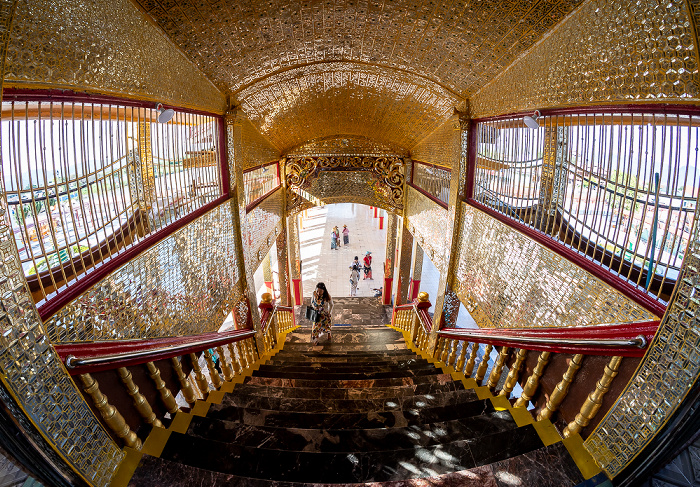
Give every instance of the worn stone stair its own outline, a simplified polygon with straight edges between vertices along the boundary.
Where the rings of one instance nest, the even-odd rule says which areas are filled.
[[[352,325],[333,328],[332,340],[313,347],[309,342],[310,328],[301,327],[288,334],[282,348],[242,381],[226,384],[221,391],[198,403],[190,414],[179,413],[170,429],[154,431],[144,445],[144,453],[128,485],[135,486],[170,486],[217,485],[294,487],[303,485],[430,486],[570,486],[599,484],[587,459],[574,461],[569,452],[576,447],[562,442],[549,422],[536,424],[525,410],[513,410],[505,398],[492,398],[485,388],[469,387],[469,380],[454,380],[453,374],[406,347],[403,334],[385,326]]]

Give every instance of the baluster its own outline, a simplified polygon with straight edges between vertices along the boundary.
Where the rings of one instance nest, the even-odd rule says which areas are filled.
[[[488,368],[488,364],[493,347],[491,344],[488,344],[485,349],[482,359],[477,371],[475,378],[476,381],[479,382],[483,381],[485,375]]]
[[[217,391],[223,383],[215,367],[212,355],[209,349],[204,352],[206,364],[207,362],[207,367],[209,371],[213,386]]]
[[[462,346],[459,357],[457,361],[456,367],[456,371],[457,371],[461,372],[464,368],[466,358],[466,354],[467,348],[469,344],[467,341],[462,341]]]
[[[472,345],[469,358],[465,366],[464,373],[465,376],[470,377],[472,376],[476,360],[477,354],[479,348],[479,344],[475,342]]]
[[[126,387],[129,394],[132,397],[134,405],[139,413],[144,419],[149,424],[156,427],[164,427],[153,411],[151,406],[143,395],[139,391],[138,386],[134,383],[132,375],[130,371],[124,367],[117,368],[117,370],[121,380]]]
[[[219,361],[222,372],[226,381],[232,380],[233,376],[232,370],[227,361],[225,356],[224,349],[221,345],[217,349],[219,357]]]
[[[456,359],[457,357],[457,350],[459,342],[460,341],[456,339],[452,341],[453,345],[452,350],[448,359],[448,363],[447,365],[454,368]]]
[[[449,353],[449,352],[451,344],[451,340],[443,337],[442,341],[442,345],[441,354],[438,353],[438,357],[441,363],[445,364],[446,366]]]
[[[244,352],[244,347],[241,341],[237,341],[239,342],[236,342],[236,347],[238,351],[238,355],[241,366],[241,369],[244,370],[248,367],[248,363],[246,355]]]
[[[600,380],[596,384],[595,390],[590,393],[573,421],[568,424],[563,433],[564,438],[567,438],[573,434],[579,433],[584,428],[585,428],[596,415],[601,408],[603,399],[605,395],[609,390],[613,380],[618,374],[619,367],[622,360],[622,356],[616,356],[611,358],[610,362],[606,365],[604,373]]]
[[[508,356],[509,348],[504,346],[501,350],[493,367],[487,383],[487,387],[491,388],[495,388],[499,382],[504,365],[506,360]]]
[[[551,352],[542,352],[538,358],[538,362],[523,388],[523,391],[521,395],[514,404],[514,407],[526,407],[528,403],[533,397],[538,388],[540,379],[550,359]]]
[[[130,428],[116,408],[108,403],[108,398],[100,391],[98,382],[89,374],[81,374],[80,377],[84,386],[84,390],[92,399],[93,403],[102,416],[107,425],[117,436],[123,440],[126,446],[139,450],[142,448],[142,442]]]
[[[583,358],[583,354],[575,354],[571,360],[569,366],[562,379],[557,385],[551,394],[547,402],[546,407],[542,408],[538,414],[537,420],[550,419],[555,412],[556,412],[566,396],[568,392],[570,385],[574,379],[577,372],[580,367]]]
[[[240,375],[241,369],[240,364],[239,366],[237,355],[236,357],[235,349],[233,343],[229,343],[228,345],[228,349],[231,357],[231,363],[233,370],[233,375],[236,376]]]
[[[254,350],[258,347],[254,347],[253,342],[254,338],[250,338],[244,341],[247,351],[247,355],[249,366],[253,365],[256,359],[255,355],[255,351]]]
[[[508,397],[517,383],[522,365],[527,355],[527,350],[521,348],[517,353],[515,361],[506,378],[503,388],[498,395]]]
[[[203,374],[201,368],[199,364],[198,359],[194,353],[190,353],[190,356],[192,367],[195,377],[196,382],[200,391],[205,398],[209,392],[209,384],[206,378]]]
[[[147,362],[146,364],[149,374],[155,385],[167,410],[171,415],[174,414],[180,410],[173,395],[160,376],[160,372],[153,362]]]
[[[183,396],[185,400],[190,406],[194,404],[196,400],[196,397],[192,385],[182,369],[182,365],[178,357],[172,357],[171,361],[177,377],[180,383]]]
[[[433,358],[434,358],[439,361],[441,360],[441,356],[440,351],[444,346],[445,340],[443,337],[437,336],[435,347],[433,353]]]

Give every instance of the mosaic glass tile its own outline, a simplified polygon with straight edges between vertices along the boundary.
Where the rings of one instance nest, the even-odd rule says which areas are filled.
[[[404,149],[383,144],[366,137],[349,136],[331,137],[309,142],[291,150],[287,154],[288,157],[302,156],[341,156],[345,155],[350,156],[396,156],[403,157],[408,156],[408,152]]]
[[[458,169],[460,154],[460,126],[458,120],[450,119],[439,127],[432,133],[411,149],[411,156],[414,160],[446,167],[452,169]]]
[[[59,0],[47,2],[27,0],[17,3],[6,64],[5,85],[40,87],[65,88],[148,99],[178,106],[222,113],[226,106],[226,98],[208,79],[157,27],[153,26],[129,0],[89,0],[78,2]]]
[[[109,275],[45,322],[47,333],[52,343],[78,342],[96,340],[116,340],[190,335],[218,330],[235,303],[241,299],[237,284],[241,277],[236,262],[238,258],[235,230],[232,225],[232,203],[225,202],[145,251]]]
[[[530,238],[467,204],[461,204],[461,229],[458,245],[458,261],[455,271],[455,291],[481,327],[505,327],[578,326],[645,321],[658,318],[612,288],[563,257],[543,247]]]
[[[448,220],[448,211],[413,188],[409,187],[408,192],[405,216],[408,222],[407,226],[416,240],[441,274],[446,273],[449,256],[446,246],[446,229],[450,228],[451,224]]]
[[[283,216],[284,212],[283,201],[283,189],[280,188],[266,198],[246,215],[246,224],[243,244],[246,251],[246,268],[248,272],[254,273],[260,263],[265,257],[280,233],[283,231]]]
[[[698,7],[698,1],[671,0],[665,3],[653,2],[635,2],[624,0],[596,0],[585,3],[538,44],[480,90],[471,99],[474,118],[565,105],[600,104],[623,101],[632,102],[667,101],[676,100],[697,102],[700,96],[696,39],[692,20],[688,15],[688,3],[696,14]]]

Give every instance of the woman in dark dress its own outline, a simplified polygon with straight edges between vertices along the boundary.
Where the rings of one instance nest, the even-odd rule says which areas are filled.
[[[324,283],[320,282],[317,285],[311,299],[311,305],[320,315],[320,321],[313,323],[311,338],[314,345],[318,344],[319,337],[326,332],[329,342],[331,339],[331,315],[333,307],[333,303]]]

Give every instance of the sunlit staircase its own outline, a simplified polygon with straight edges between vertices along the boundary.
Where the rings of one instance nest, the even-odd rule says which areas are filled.
[[[289,487],[312,484],[339,484],[397,486],[545,486],[610,485],[581,448],[580,438],[563,441],[549,422],[535,422],[524,408],[513,409],[504,397],[494,398],[485,387],[473,387],[469,380],[455,380],[448,370],[436,367],[430,357],[423,357],[406,347],[403,334],[384,325],[333,326],[332,342],[325,339],[316,348],[309,343],[310,328],[302,326],[288,334],[268,358],[264,357],[252,375],[234,380],[196,404],[191,413],[179,413],[168,430],[154,430],[141,451],[130,460],[137,466],[130,480],[122,476],[114,482],[136,486],[200,486],[217,485]]]

